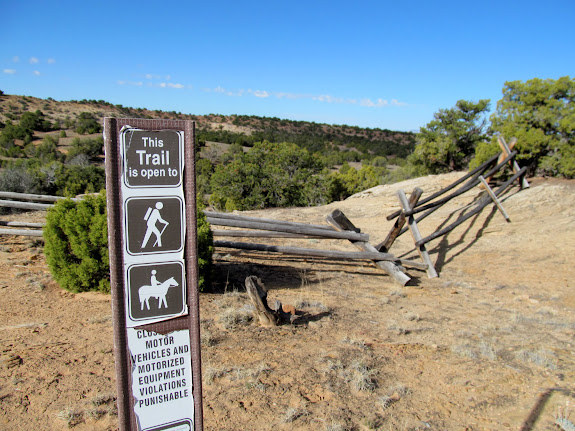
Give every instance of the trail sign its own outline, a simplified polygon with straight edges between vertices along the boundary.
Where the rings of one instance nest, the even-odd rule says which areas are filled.
[[[200,352],[196,210],[194,145],[195,127],[192,121],[179,121],[105,118],[106,177],[111,283],[117,382],[119,427],[121,431],[203,431]]]
[[[126,231],[125,229],[127,251],[130,255],[149,254],[156,254],[170,252],[179,252],[183,250],[185,233],[183,228],[184,212],[184,201],[178,196],[167,196],[145,197],[131,197],[125,200],[125,217]]]
[[[176,187],[181,185],[183,165],[183,132],[171,130],[157,131],[138,130],[131,128],[127,128],[122,133],[121,139],[124,156],[124,181],[127,187]]]
[[[135,321],[145,322],[153,318],[178,316],[188,312],[185,301],[185,287],[184,268],[181,262],[163,262],[131,265],[128,269],[128,310],[130,318]]]

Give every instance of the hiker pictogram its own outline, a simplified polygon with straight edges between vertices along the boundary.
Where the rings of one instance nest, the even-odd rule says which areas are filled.
[[[130,255],[161,254],[165,252],[174,252],[183,250],[185,230],[184,201],[179,197],[139,196],[128,198],[125,203],[126,233],[126,243],[127,251]],[[151,275],[149,271],[146,276],[145,284]]]
[[[147,227],[141,249],[142,248],[146,247],[147,243],[153,233],[157,237],[153,247],[159,246],[160,248],[162,245],[162,241],[161,239],[162,235],[169,224],[169,223],[162,218],[160,212],[163,208],[163,202],[156,202],[154,210],[150,207],[149,207],[144,218],[147,224]],[[161,231],[159,229],[157,225],[159,223],[163,223],[164,225]]]

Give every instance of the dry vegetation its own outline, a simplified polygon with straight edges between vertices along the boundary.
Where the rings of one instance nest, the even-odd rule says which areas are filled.
[[[539,179],[528,190],[507,192],[502,202],[513,221],[507,224],[499,213],[489,209],[427,247],[441,277],[431,280],[422,272],[409,270],[413,283],[401,289],[371,263],[331,262],[314,259],[288,258],[219,249],[216,258],[218,293],[201,294],[201,318],[205,430],[507,430],[543,430],[570,429],[569,406],[575,403],[575,358],[572,351],[575,338],[575,182]],[[69,294],[59,289],[51,279],[43,258],[41,243],[22,237],[1,237],[0,242],[0,428],[4,430],[115,430],[113,343],[109,297],[97,294]],[[392,226],[384,217],[397,208],[395,189],[421,187],[427,195],[453,181],[459,174],[422,178],[391,186],[380,186],[349,199],[322,207],[252,211],[249,215],[322,224],[325,216],[338,207],[377,244]],[[302,315],[291,325],[263,329],[254,323],[243,282],[247,275],[259,276],[269,289],[269,300],[295,305]],[[422,233],[430,233],[448,219],[453,221],[481,191],[476,189],[450,203],[420,225]],[[415,257],[412,239],[406,233],[391,250],[397,255]],[[305,246],[350,250],[352,246],[342,241],[305,240]],[[40,212],[3,217],[34,220],[43,219]]]

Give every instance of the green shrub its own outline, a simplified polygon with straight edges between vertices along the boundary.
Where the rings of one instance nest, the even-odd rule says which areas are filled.
[[[212,256],[214,251],[213,240],[213,235],[208,221],[201,207],[198,205],[197,216],[197,233],[198,255],[198,263],[199,277],[198,282],[199,290],[203,292],[209,289],[211,285],[213,267],[212,262]]]
[[[85,193],[92,193],[101,191],[105,186],[105,172],[104,168],[91,165],[87,166],[71,165],[60,165],[55,174],[55,183],[58,195],[70,197]]]
[[[292,143],[279,143],[262,142],[256,144],[248,153],[237,153],[235,157],[228,165],[218,165],[212,175],[210,184],[212,193],[210,197],[210,203],[217,209],[229,211],[273,207],[306,206],[310,201],[305,194],[305,186],[309,181],[311,177],[320,173],[323,167],[320,158],[314,155]],[[315,196],[310,200],[318,200]]]
[[[45,253],[48,265],[54,278],[62,288],[74,292],[95,291],[110,292],[109,265],[109,258],[107,232],[106,199],[105,191],[95,195],[89,195],[79,202],[68,199],[57,202],[48,212],[46,226],[44,230],[45,248]],[[210,286],[212,267],[213,239],[209,224],[203,212],[198,209],[197,235],[199,276],[198,284],[201,291],[207,290]]]
[[[106,200],[104,192],[97,195],[91,195],[80,201],[73,201],[68,199],[57,202],[48,212],[44,231],[45,245],[45,253],[48,265],[54,278],[62,288],[73,292],[94,291],[110,292],[108,247],[107,236]]]

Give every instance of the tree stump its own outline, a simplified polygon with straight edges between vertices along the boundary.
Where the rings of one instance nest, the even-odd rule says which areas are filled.
[[[254,313],[262,326],[277,326],[280,322],[280,316],[269,307],[267,301],[267,290],[262,281],[257,276],[248,276],[245,281],[246,290],[255,308]]]

